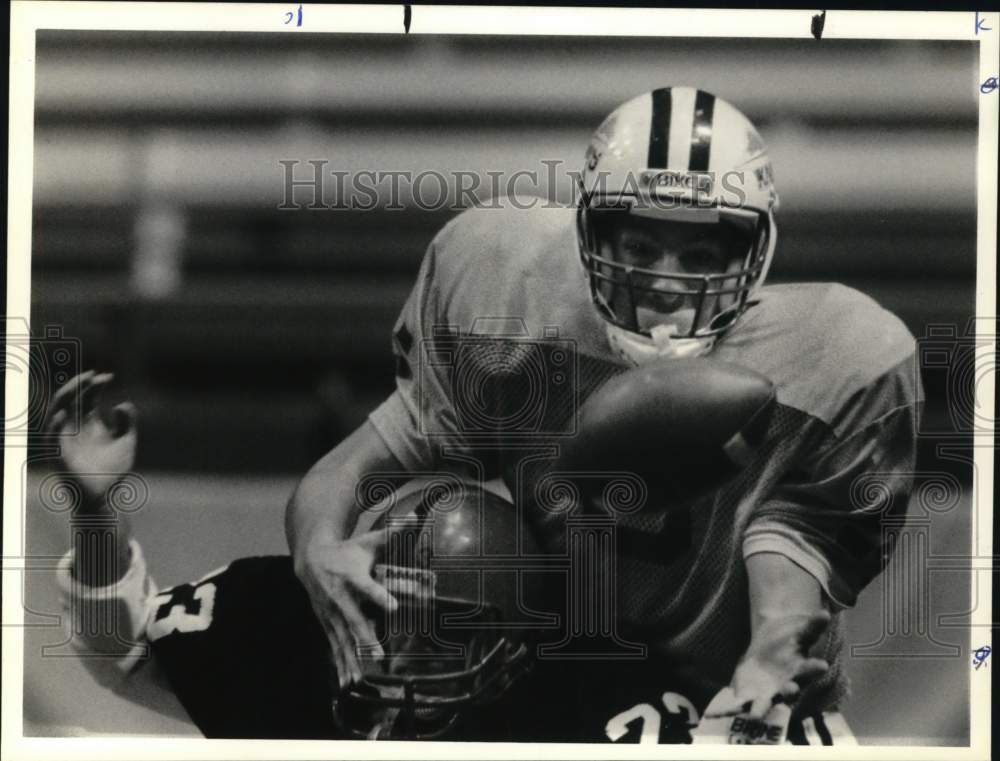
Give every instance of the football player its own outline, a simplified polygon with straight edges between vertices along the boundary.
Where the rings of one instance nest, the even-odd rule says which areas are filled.
[[[434,738],[511,739],[510,711],[487,711],[531,668],[530,628],[517,626],[517,603],[524,599],[544,608],[545,571],[527,574],[454,562],[477,555],[511,557],[518,548],[538,555],[531,533],[517,530],[516,516],[501,495],[462,481],[409,480],[378,505],[375,528],[357,537],[358,544],[380,554],[379,576],[401,606],[378,632],[387,657],[366,660],[363,678],[346,691],[339,691],[326,640],[288,556],[242,557],[197,579],[160,591],[147,569],[142,547],[132,535],[127,512],[117,509],[117,491],[132,469],[136,445],[136,409],[128,401],[112,407],[103,401],[111,375],[87,371],[62,387],[52,400],[49,427],[60,443],[60,489],[74,501],[72,546],[57,568],[68,638],[97,682],[152,710],[161,711],[161,690],[171,690],[201,733],[209,737],[311,739],[430,739]],[[441,557],[451,561],[449,569],[432,569],[429,565]]]
[[[537,488],[554,462],[560,437],[572,433],[577,407],[607,379],[646,361],[707,356],[741,365],[769,377],[777,391],[777,409],[743,473],[694,501],[617,516],[615,551],[598,559],[614,584],[616,638],[646,646],[648,655],[685,667],[693,681],[671,704],[689,704],[722,722],[721,736],[791,704],[795,739],[832,741],[848,686],[841,659],[843,613],[881,570],[891,550],[880,535],[883,517],[906,512],[922,391],[915,370],[913,338],[902,323],[868,296],[836,283],[765,285],[777,238],[778,194],[764,141],[747,117],[725,100],[691,87],[666,87],[639,96],[618,107],[595,131],[586,152],[578,202],[571,209],[521,201],[468,210],[447,224],[432,241],[393,333],[397,387],[364,424],[307,472],[288,505],[286,527],[295,567],[331,646],[342,686],[363,679],[357,647],[379,647],[367,604],[392,609],[398,601],[372,577],[373,549],[351,533],[358,520],[357,486],[369,473],[426,471],[457,463],[503,478],[523,514],[557,552],[566,535],[566,511],[553,510]],[[671,691],[677,674],[649,666],[641,672]],[[608,738],[625,737],[625,718],[608,714]],[[646,700],[622,711],[651,717]],[[879,489],[858,489],[865,479],[876,479]]]
[[[801,742],[837,731],[836,717],[808,717],[791,723],[787,706],[775,706],[761,722],[742,714],[733,722],[699,721],[699,709],[710,697],[688,668],[657,655],[622,660],[555,652],[555,658],[534,658],[539,646],[565,645],[569,629],[551,616],[561,609],[546,554],[505,497],[474,482],[445,478],[410,480],[372,504],[358,542],[373,552],[375,574],[400,603],[395,615],[374,619],[383,658],[359,657],[362,678],[340,690],[327,641],[288,557],[244,557],[189,582],[159,591],[116,495],[133,464],[137,436],[135,408],[127,401],[112,407],[103,400],[111,375],[87,372],[67,383],[53,398],[49,427],[60,443],[61,485],[74,500],[72,547],[57,569],[69,638],[98,682],[156,713],[163,710],[162,690],[171,691],[194,724],[207,737],[313,739],[411,739],[622,742]]]

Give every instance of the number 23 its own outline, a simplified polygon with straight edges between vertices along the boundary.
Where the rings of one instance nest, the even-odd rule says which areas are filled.
[[[662,694],[663,710],[648,703],[640,703],[612,717],[606,724],[605,731],[609,740],[616,743],[629,733],[631,727],[638,722],[640,733],[638,743],[659,743],[661,726],[665,716],[669,720],[680,716],[682,712],[686,715],[685,723],[689,729],[697,727],[699,715],[692,703],[684,696],[669,691]]]

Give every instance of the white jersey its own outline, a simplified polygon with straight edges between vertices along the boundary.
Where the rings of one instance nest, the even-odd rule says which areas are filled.
[[[834,283],[764,286],[745,315],[716,345],[711,356],[755,370],[774,382],[778,404],[753,460],[739,476],[692,504],[671,506],[670,511],[640,511],[617,517],[614,557],[602,558],[604,578],[615,578],[618,633],[692,667],[704,680],[703,693],[713,694],[727,684],[749,641],[749,608],[744,558],[760,552],[780,553],[816,577],[835,612],[854,604],[860,591],[880,572],[890,549],[883,546],[882,523],[906,515],[915,455],[915,434],[922,398],[913,337],[898,319],[862,293]],[[557,553],[567,548],[567,523],[538,490],[555,461],[560,437],[570,435],[578,407],[606,380],[628,369],[607,342],[605,325],[594,308],[577,248],[574,209],[554,207],[515,208],[505,203],[502,208],[472,209],[447,224],[430,245],[412,292],[393,330],[397,389],[369,418],[389,449],[409,472],[473,463],[486,476],[501,474],[523,514]],[[833,667],[800,704],[801,710],[834,708],[848,688],[839,660],[841,616],[835,615],[825,655]],[[855,485],[874,478],[878,488],[856,489]]]

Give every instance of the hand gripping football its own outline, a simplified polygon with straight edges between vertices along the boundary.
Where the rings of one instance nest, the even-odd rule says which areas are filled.
[[[613,471],[632,472],[644,480],[649,496],[647,508],[668,507],[671,499],[691,499],[713,491],[738,474],[752,460],[765,435],[774,406],[775,394],[772,382],[763,375],[737,365],[705,358],[673,359],[652,362],[615,377],[589,397],[579,410],[577,435],[564,442],[556,468],[564,472],[593,473]],[[590,479],[579,478],[580,485]]]

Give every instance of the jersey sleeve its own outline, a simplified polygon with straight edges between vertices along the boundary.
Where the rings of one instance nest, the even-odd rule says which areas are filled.
[[[756,509],[743,538],[743,557],[762,552],[773,552],[784,555],[813,575],[835,607],[853,607],[859,592],[879,574],[888,559],[892,548],[885,542],[884,527],[905,520],[913,480],[916,452],[916,434],[923,398],[913,355],[858,392],[839,411],[840,430],[849,432],[839,436],[831,426],[801,467],[795,468]]]
[[[446,227],[427,248],[414,286],[393,328],[392,349],[395,361],[395,391],[369,415],[369,419],[394,455],[408,471],[432,468],[439,460],[440,446],[460,444],[463,437],[453,403],[448,372],[455,356],[446,349],[455,327],[447,324],[448,285],[442,272],[441,263],[450,225]]]
[[[146,631],[146,623],[150,607],[158,592],[156,584],[147,571],[145,560],[139,543],[133,539],[130,543],[130,566],[124,575],[114,584],[102,587],[93,587],[80,582],[73,577],[74,553],[72,549],[63,556],[55,570],[63,612],[63,623],[68,639],[80,655],[86,667],[101,684],[114,688],[120,686],[126,676],[149,656],[150,652]]]

